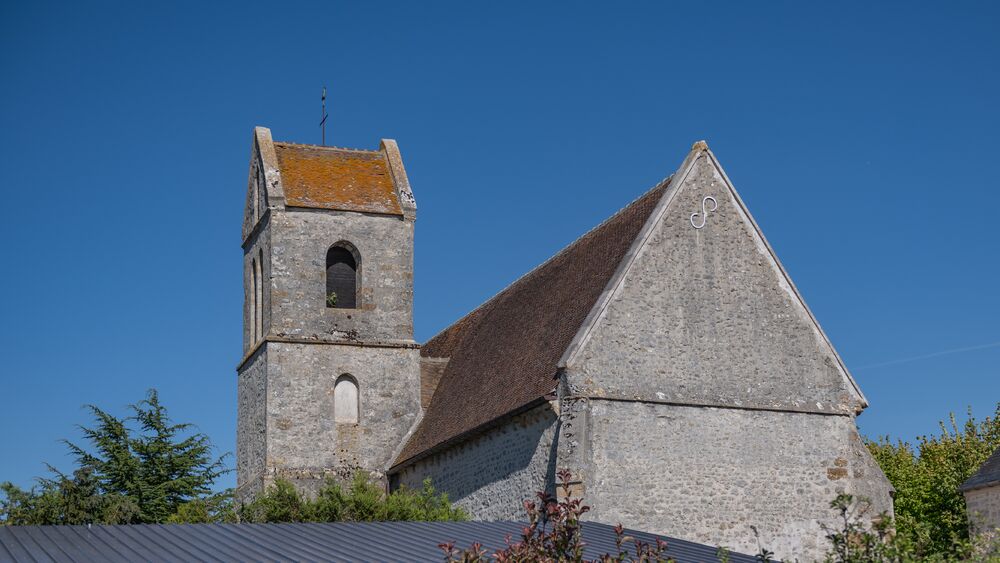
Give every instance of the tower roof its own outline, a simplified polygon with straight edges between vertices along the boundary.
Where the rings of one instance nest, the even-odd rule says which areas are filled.
[[[399,215],[403,213],[394,183],[387,155],[382,151],[371,151],[278,142],[273,142],[283,185],[286,206]]]

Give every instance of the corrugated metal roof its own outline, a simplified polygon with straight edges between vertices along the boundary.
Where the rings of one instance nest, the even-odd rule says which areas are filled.
[[[176,562],[202,561],[223,562],[322,561],[351,562],[400,562],[443,561],[444,553],[437,545],[453,540],[460,549],[479,541],[491,553],[505,546],[505,538],[509,535],[516,541],[524,524],[520,522],[374,522],[367,523],[222,524],[79,526],[0,526],[0,561],[27,562],[133,562],[137,561]],[[715,547],[659,536],[668,543],[667,554],[681,563],[718,562]],[[585,557],[591,559],[616,551],[613,526],[589,522],[584,524],[583,535],[587,544]],[[658,536],[629,530],[626,534],[653,544]],[[730,553],[730,562],[751,563],[754,557]]]

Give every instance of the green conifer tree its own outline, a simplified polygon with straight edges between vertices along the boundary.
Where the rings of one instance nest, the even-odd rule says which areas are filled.
[[[0,484],[0,524],[162,523],[171,520],[187,503],[200,502],[199,506],[185,508],[186,519],[195,519],[201,508],[222,506],[223,502],[211,494],[213,481],[229,470],[224,467],[224,456],[215,458],[209,436],[193,432],[191,424],[173,424],[154,389],[150,390],[144,400],[129,406],[131,417],[119,418],[93,405],[87,405],[95,420],[92,427],[80,426],[88,448],[63,440],[76,460],[77,468],[70,477],[50,466],[54,477],[38,479],[38,485],[27,492],[9,483]]]

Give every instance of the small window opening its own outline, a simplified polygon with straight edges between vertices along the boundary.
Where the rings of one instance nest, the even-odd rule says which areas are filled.
[[[357,383],[352,376],[345,374],[339,377],[336,382],[334,392],[334,419],[336,423],[357,424],[359,420],[359,393]]]
[[[358,269],[358,261],[354,252],[347,248],[338,244],[328,250],[326,261],[326,307],[353,309],[357,307]]]
[[[249,294],[249,339],[251,346],[257,341],[257,317],[258,313],[257,309],[258,299],[258,272],[256,259],[251,259],[250,270],[251,284]]]
[[[263,266],[263,249],[259,249],[255,272],[256,286],[256,329],[257,339],[262,338],[264,333],[263,324],[264,326],[264,301],[263,297],[264,289]]]

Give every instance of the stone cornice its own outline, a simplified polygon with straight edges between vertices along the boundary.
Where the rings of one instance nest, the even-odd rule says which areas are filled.
[[[238,373],[266,342],[281,343],[326,345],[383,348],[420,349],[420,344],[410,340],[368,340],[364,341],[344,339],[326,339],[268,335],[255,344],[242,358],[236,368]]]

